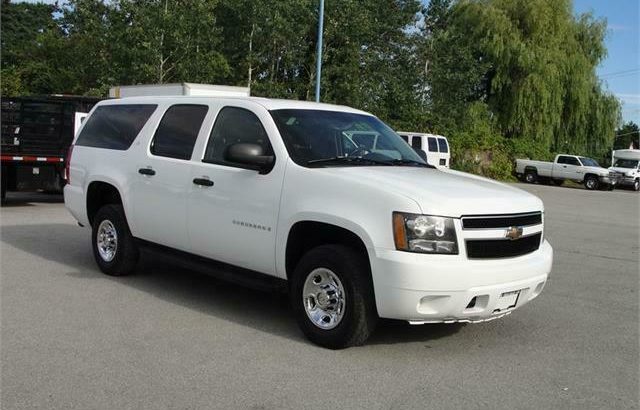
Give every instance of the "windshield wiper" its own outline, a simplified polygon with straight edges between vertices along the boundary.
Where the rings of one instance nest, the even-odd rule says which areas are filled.
[[[328,158],[318,159],[307,161],[307,165],[336,163],[339,164],[355,164],[384,165],[390,165],[391,163],[384,161],[373,160],[360,157],[355,157],[337,156]]]
[[[403,166],[401,165],[404,165],[415,166],[435,169],[436,167],[427,163],[425,163],[413,160],[407,159],[395,159],[390,161],[389,162],[390,164]]]

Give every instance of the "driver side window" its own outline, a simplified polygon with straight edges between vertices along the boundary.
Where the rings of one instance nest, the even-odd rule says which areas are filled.
[[[264,155],[273,155],[273,150],[266,132],[259,119],[254,113],[246,109],[235,107],[223,107],[217,117],[206,148],[203,162],[207,162],[232,166],[238,166],[236,164],[225,160],[225,154],[230,146],[237,143],[246,143],[257,144],[263,147]]]

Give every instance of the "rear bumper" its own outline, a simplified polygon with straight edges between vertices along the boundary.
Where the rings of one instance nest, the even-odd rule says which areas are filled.
[[[64,198],[65,206],[75,219],[82,225],[88,226],[89,222],[87,216],[87,211],[85,201],[85,196],[82,187],[67,184],[64,188]]]
[[[531,301],[540,294],[545,285],[551,270],[553,254],[551,246],[545,241],[537,251],[520,257],[488,260],[468,260],[464,258],[447,258],[443,255],[421,255],[389,250],[376,249],[376,256],[372,261],[372,270],[377,308],[380,317],[405,320],[416,323],[461,322],[474,322],[490,320],[503,316]],[[520,291],[516,304],[498,309],[503,294],[516,291]]]

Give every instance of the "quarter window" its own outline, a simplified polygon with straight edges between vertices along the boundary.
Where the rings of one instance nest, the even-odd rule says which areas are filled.
[[[438,152],[437,140],[433,137],[429,137],[428,140],[428,151],[431,152]]]
[[[253,112],[242,108],[234,107],[224,107],[218,115],[211,133],[204,157],[203,161],[233,166],[238,165],[225,160],[225,154],[229,146],[238,143],[246,143],[257,144],[263,147],[263,151],[265,155],[273,155],[273,151],[266,132],[259,119]]]
[[[447,141],[443,138],[438,138],[438,142],[439,150],[440,153],[448,153],[448,148]]]
[[[127,150],[131,145],[158,105],[149,104],[127,105],[107,105],[98,107],[89,117],[76,141],[76,145],[119,150]]]
[[[412,144],[411,144],[414,149],[422,149],[422,137],[420,136],[413,136],[412,139]]]
[[[190,159],[197,137],[205,116],[208,110],[208,106],[202,105],[181,104],[171,106],[164,115],[155,133],[151,147],[151,152],[153,155],[186,160]]]

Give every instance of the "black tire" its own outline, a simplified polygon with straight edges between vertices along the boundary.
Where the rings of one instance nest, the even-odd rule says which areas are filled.
[[[638,179],[637,178],[634,182],[633,186],[633,190],[637,192],[640,191],[640,180]]]
[[[525,176],[524,178],[527,183],[536,183],[538,180],[538,176],[536,172],[531,170],[529,170],[525,172]]]
[[[615,189],[615,185],[613,184],[609,184],[607,187],[607,188],[609,191],[613,191]]]
[[[596,190],[598,189],[600,185],[599,181],[597,177],[593,175],[590,175],[585,178],[584,183],[585,188],[589,190]]]
[[[564,182],[564,180],[560,179],[552,179],[552,183],[557,186],[562,186]]]
[[[340,349],[363,344],[374,330],[378,318],[376,309],[372,282],[366,256],[361,254],[350,248],[342,245],[322,245],[311,250],[304,255],[298,264],[291,278],[289,297],[294,314],[301,329],[308,339],[318,345],[331,349]],[[303,295],[303,290],[306,279],[314,271],[320,268],[328,269],[337,276],[344,289],[344,313],[341,319],[333,329],[323,329],[315,324],[309,317],[305,308],[305,299]]]
[[[122,276],[130,274],[134,271],[136,265],[139,258],[139,250],[129,229],[123,207],[120,205],[109,204],[102,207],[98,210],[93,220],[92,233],[92,244],[94,257],[101,271],[107,275],[116,276]],[[115,245],[115,251],[112,259],[105,259],[101,254],[98,248],[98,239],[99,229],[101,225],[105,221],[110,223],[115,230],[117,241]]]

